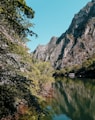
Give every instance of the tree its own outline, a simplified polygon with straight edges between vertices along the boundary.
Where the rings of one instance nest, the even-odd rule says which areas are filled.
[[[30,23],[29,20],[33,18],[34,18],[34,13],[35,13],[32,8],[31,8],[28,6],[27,5],[25,1],[26,0],[0,0],[0,15],[1,21],[0,19],[0,24],[2,24],[2,23],[8,26],[10,28],[8,29],[13,29],[15,32],[16,33],[18,34],[21,39],[22,37],[22,40],[26,38],[28,34],[32,36],[33,35],[35,34],[36,35],[31,29],[30,31],[30,27],[34,25]]]

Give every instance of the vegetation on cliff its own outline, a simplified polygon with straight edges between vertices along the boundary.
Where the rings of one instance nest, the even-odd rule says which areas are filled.
[[[55,70],[54,76],[67,76],[71,73],[74,73],[76,77],[80,77],[84,78],[82,77],[87,78],[85,77],[90,78],[95,78],[95,54],[94,54],[86,60],[84,61],[83,62],[80,66],[80,63],[79,65],[75,65],[63,68],[64,69],[59,70]]]
[[[27,6],[25,0],[4,0],[2,1],[0,0],[0,51],[0,119],[12,119],[19,120],[17,119],[23,120],[27,119],[28,120],[38,120],[41,116],[42,120],[45,114],[41,106],[41,102],[42,103],[44,99],[41,95],[41,91],[47,92],[42,88],[43,84],[47,84],[49,80],[50,81],[53,81],[52,75],[53,69],[50,64],[50,63],[46,62],[42,62],[35,59],[32,56],[29,52],[29,50],[24,42],[27,41],[27,34],[31,35],[36,34],[32,31],[30,29],[31,24],[28,19],[32,19],[34,16],[34,12],[31,8]]]

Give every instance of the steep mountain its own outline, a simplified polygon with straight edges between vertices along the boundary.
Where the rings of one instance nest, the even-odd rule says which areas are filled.
[[[53,81],[52,74],[53,69],[51,68],[49,63],[45,62],[41,62],[34,59],[33,58],[29,52],[29,50],[26,45],[22,38],[25,37],[27,29],[24,30],[20,20],[21,16],[19,16],[18,12],[16,13],[17,10],[22,13],[20,10],[21,9],[21,10],[25,7],[26,10],[29,9],[29,13],[26,14],[28,14],[31,12],[29,8],[22,3],[16,4],[19,2],[23,2],[24,0],[21,1],[17,0],[2,0],[4,1],[0,1],[0,120],[31,120],[36,120],[40,119],[40,117],[44,119],[43,116],[45,115],[40,104],[44,101],[43,95],[45,94],[48,98],[48,93],[51,88],[51,84],[47,81]],[[48,89],[43,86],[47,86],[45,83],[49,83],[48,84]],[[19,9],[16,8],[19,8],[14,5],[18,5],[20,7]],[[15,3],[13,6],[13,2]],[[9,16],[13,15],[12,16],[12,17]],[[18,16],[19,18],[16,17]]]
[[[90,58],[95,54],[95,0],[93,0],[90,2],[82,9],[76,14],[75,15],[72,21],[70,26],[69,26],[68,30],[59,37],[52,37],[50,41],[47,45],[43,46],[42,45],[38,46],[34,52],[33,53],[35,58],[39,59],[40,60],[46,61],[50,61],[53,67],[57,69],[61,69],[65,67],[70,67],[79,65],[81,66],[83,62],[84,62]]]
[[[12,120],[14,117],[14,120],[18,120],[18,119],[22,118],[22,120],[29,119],[38,119],[39,115],[42,117],[44,117],[39,114],[44,114],[42,109],[40,105],[44,99],[44,97],[43,99],[44,93],[48,98],[48,93],[51,88],[51,83],[53,80],[52,76],[53,68],[51,68],[50,64],[46,62],[41,62],[34,59],[32,57],[30,53],[28,53],[28,49],[24,43],[15,36],[11,35],[12,32],[14,33],[14,31],[10,29],[11,33],[10,34],[7,26],[6,28],[4,24],[0,25],[0,120],[7,119]]]

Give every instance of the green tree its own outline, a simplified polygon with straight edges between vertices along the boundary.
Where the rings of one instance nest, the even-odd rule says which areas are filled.
[[[31,25],[30,19],[34,18],[34,13],[35,13],[32,8],[31,8],[28,6],[27,5],[25,1],[26,0],[0,0],[0,15],[1,21],[0,19],[0,24],[6,24],[4,25],[9,27],[7,28],[14,30],[17,35],[19,35],[20,38],[25,41],[25,37],[26,39],[27,35],[31,35],[31,36],[35,34],[36,35],[31,29],[30,31],[30,27],[34,25],[32,23]]]

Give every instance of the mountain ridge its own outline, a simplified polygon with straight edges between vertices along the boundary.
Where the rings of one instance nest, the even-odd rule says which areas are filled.
[[[43,61],[50,61],[52,65],[55,69],[62,69],[66,67],[71,67],[76,65],[80,65],[81,66],[84,61],[91,57],[95,52],[95,17],[95,1],[93,0],[91,2],[87,3],[88,4],[76,14],[75,15],[71,23],[71,24],[65,33],[61,33],[63,34],[58,38],[56,37],[52,37],[50,41],[54,41],[52,43],[50,42],[45,46],[41,47],[41,46],[36,49],[33,53],[35,58],[36,58]],[[55,44],[52,44],[53,43]]]

